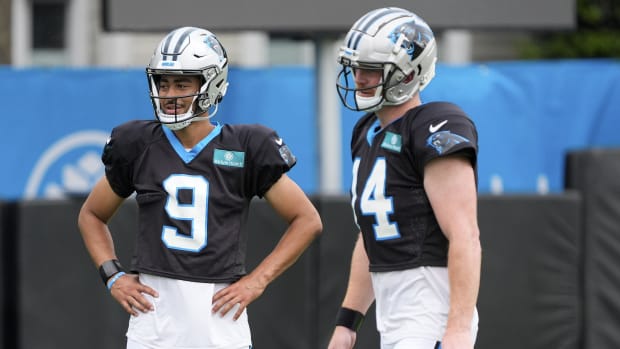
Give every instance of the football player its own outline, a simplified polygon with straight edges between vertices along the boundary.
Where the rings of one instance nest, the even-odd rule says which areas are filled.
[[[111,295],[131,315],[127,335],[127,349],[159,348],[246,349],[252,345],[246,307],[263,293],[266,287],[296,260],[322,230],[322,223],[316,210],[302,190],[286,173],[296,164],[296,158],[283,140],[274,130],[258,125],[229,125],[211,121],[227,91],[228,56],[215,35],[203,28],[185,27],[171,31],[157,46],[146,70],[156,120],[131,121],[114,128],[103,151],[102,160],[105,165],[105,175],[95,186],[84,203],[79,215],[78,224],[87,249]],[[277,246],[255,269],[247,273],[244,265],[246,238],[242,232],[252,197],[264,197],[278,214],[286,220],[288,227]],[[134,193],[139,209],[139,226],[131,268],[126,271],[117,259],[112,238],[107,223],[125,199]]]
[[[342,68],[338,76],[337,87],[342,103],[349,109],[365,112],[353,129],[351,147],[353,164],[352,201],[355,221],[361,231],[353,251],[347,291],[338,314],[329,349],[352,349],[355,343],[356,333],[372,303],[376,302],[376,321],[382,349],[472,349],[476,337],[478,320],[476,308],[480,277],[481,255],[477,217],[477,132],[474,124],[458,106],[444,102],[422,103],[420,93],[429,83],[435,74],[436,44],[433,32],[424,20],[408,10],[390,7],[373,10],[361,17],[347,33],[337,59]]]

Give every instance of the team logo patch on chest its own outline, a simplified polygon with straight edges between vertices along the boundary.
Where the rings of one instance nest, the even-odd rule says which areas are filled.
[[[245,153],[243,152],[234,151],[218,149],[214,149],[213,163],[217,165],[235,167],[240,167],[240,168],[244,167],[244,163]]]
[[[401,152],[402,143],[402,139],[401,135],[390,132],[386,132],[381,147],[395,152]]]

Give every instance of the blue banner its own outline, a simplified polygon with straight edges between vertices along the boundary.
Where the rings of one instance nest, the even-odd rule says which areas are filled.
[[[460,66],[438,65],[436,77],[421,94],[423,102],[438,101],[449,101],[460,105],[476,124],[479,132],[479,188],[481,193],[497,192],[508,193],[562,192],[564,187],[564,164],[566,153],[571,150],[601,147],[620,147],[620,62],[611,60],[561,60],[557,61],[534,61],[498,62]],[[350,168],[351,161],[349,153],[350,131],[358,117],[357,113],[346,110],[343,115],[343,129],[348,131],[343,138],[343,158],[347,161],[346,168]],[[343,187],[350,187],[351,175],[343,179]]]
[[[100,158],[102,149],[113,127],[130,119],[153,119],[154,115],[148,92],[146,75],[142,69],[119,70],[107,69],[13,69],[0,67],[0,94],[5,97],[3,118],[5,122],[0,152],[4,164],[0,173],[0,199],[64,198],[68,195],[84,195],[104,173]],[[314,91],[314,71],[307,68],[273,68],[262,70],[249,70],[233,69],[229,74],[230,87],[214,120],[224,123],[260,123],[275,129],[300,160],[289,174],[309,193],[316,191],[315,177],[316,161],[315,144],[314,103],[313,94],[307,91]]]
[[[460,66],[438,65],[436,78],[422,94],[423,102],[445,100],[459,104],[477,124],[479,131],[479,192],[558,192],[563,190],[564,159],[567,152],[574,149],[620,146],[620,62],[609,60],[561,60],[563,61],[498,62]],[[3,164],[0,174],[0,199],[31,198],[60,198],[70,194],[85,194],[103,173],[99,155],[112,127],[131,119],[152,119],[153,115],[144,69],[15,69],[4,66],[0,71],[0,92],[3,97],[3,135],[0,148]],[[318,136],[314,69],[299,67],[275,67],[262,69],[231,69],[229,76],[230,86],[215,120],[225,123],[260,123],[276,129],[300,161],[290,174],[309,195],[318,192]],[[342,152],[343,193],[347,193],[351,180],[349,147],[351,128],[360,115],[342,108],[342,149],[334,149]]]

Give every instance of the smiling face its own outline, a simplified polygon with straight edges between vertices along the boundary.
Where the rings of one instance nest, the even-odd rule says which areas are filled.
[[[200,77],[188,75],[162,75],[159,82],[159,87],[160,107],[164,113],[171,115],[179,115],[188,112],[194,101],[195,94],[199,92],[200,86]]]

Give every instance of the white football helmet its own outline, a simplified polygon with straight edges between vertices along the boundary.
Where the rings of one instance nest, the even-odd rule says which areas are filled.
[[[426,87],[434,76],[437,57],[436,43],[433,32],[425,21],[412,12],[399,8],[387,7],[374,10],[364,15],[354,24],[345,37],[344,45],[340,48],[337,61],[342,67],[337,79],[337,87],[342,103],[351,110],[372,112],[386,105],[399,105],[407,101],[416,93]],[[364,88],[363,90],[376,89],[374,96],[364,97],[355,93],[362,90],[356,87],[353,73],[355,69],[374,69],[382,71],[382,80],[378,85]]]
[[[226,51],[214,34],[207,30],[193,27],[183,27],[174,30],[164,37],[155,50],[146,69],[151,98],[156,117],[160,122],[173,130],[178,130],[184,128],[194,121],[207,119],[215,115],[218,108],[218,104],[226,93],[228,85],[227,79],[228,69],[228,60]],[[161,109],[159,93],[159,80],[162,75],[193,75],[201,77],[201,87],[197,93],[187,96],[178,96],[183,97],[194,96],[192,106],[185,114],[167,114]],[[206,116],[200,116],[206,113]]]

